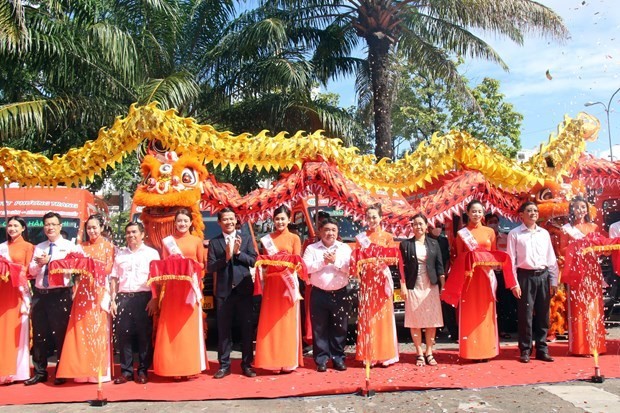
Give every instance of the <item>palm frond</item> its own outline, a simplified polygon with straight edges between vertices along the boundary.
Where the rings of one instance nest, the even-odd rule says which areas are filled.
[[[24,6],[21,0],[6,0],[1,2],[0,3],[0,44],[3,44],[2,48],[7,50],[14,51],[18,49],[20,44],[27,41],[29,33],[25,23],[25,15]]]
[[[144,84],[141,91],[141,96],[138,102],[141,105],[145,105],[151,102],[156,101],[160,102],[164,108],[180,108],[196,98],[199,92],[198,86],[194,80],[192,75],[186,72],[179,72],[162,79],[151,79]]]
[[[45,128],[44,113],[49,104],[47,99],[32,100],[12,103],[0,106],[0,122],[1,140],[3,141],[19,135],[24,134],[33,129],[38,132],[42,132]]]

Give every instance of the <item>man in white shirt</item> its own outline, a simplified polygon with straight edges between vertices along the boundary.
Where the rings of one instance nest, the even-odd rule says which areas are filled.
[[[620,221],[619,221],[610,225],[608,233],[609,233],[609,238],[611,239],[620,237]]]
[[[65,275],[60,285],[50,285],[49,270],[49,265],[51,261],[63,259],[71,252],[77,252],[77,246],[61,236],[61,218],[59,214],[54,212],[48,212],[43,217],[43,225],[44,233],[48,239],[36,246],[33,258],[29,268],[29,275],[35,279],[31,312],[31,317],[33,333],[33,355],[34,375],[23,383],[27,385],[31,385],[48,380],[47,367],[48,338],[52,336],[56,347],[58,363],[60,363],[63,344],[68,324],[72,302],[72,291],[73,281],[70,274]],[[60,378],[56,378],[53,384],[58,385],[64,384],[67,380]]]
[[[346,288],[349,280],[349,265],[352,251],[349,246],[337,240],[338,236],[338,228],[337,221],[332,218],[325,218],[319,224],[319,233],[320,241],[310,245],[306,248],[303,258],[309,274],[309,282],[312,286],[310,305],[313,339],[313,356],[319,372],[325,372],[327,368],[327,361],[332,360],[334,370],[346,371],[344,348],[346,339],[349,312],[351,304]]]
[[[548,362],[555,361],[548,353],[546,340],[549,323],[549,313],[550,299],[557,292],[558,276],[558,267],[550,236],[547,231],[536,224],[538,217],[538,207],[534,202],[528,201],[521,205],[518,211],[523,224],[508,233],[507,250],[517,274],[521,295],[518,304],[518,341],[520,352],[520,361],[527,364],[530,360],[532,341],[536,343],[536,359]]]
[[[115,330],[120,356],[121,375],[114,379],[114,384],[122,384],[134,379],[132,342],[137,338],[139,361],[136,382],[143,385],[148,382],[147,371],[151,364],[153,355],[152,338],[152,315],[157,307],[156,303],[152,298],[151,288],[147,285],[151,261],[160,259],[159,253],[154,249],[143,244],[144,228],[140,222],[129,222],[125,228],[125,235],[127,247],[123,248],[116,254],[112,271],[110,275],[111,287],[111,313],[115,320]]]

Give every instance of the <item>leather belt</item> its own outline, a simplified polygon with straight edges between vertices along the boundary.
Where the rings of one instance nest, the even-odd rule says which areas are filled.
[[[528,276],[538,276],[546,274],[549,270],[546,268],[534,270],[535,269],[529,269],[517,268],[517,272],[518,274],[522,274]]]
[[[346,291],[346,286],[340,289],[334,290],[325,290],[315,286],[313,286],[313,289],[316,289],[329,294],[338,294]]]
[[[42,289],[35,287],[34,290],[35,293],[44,295],[51,294],[59,294],[71,289],[71,287],[67,287],[53,288]]]
[[[139,292],[121,292],[117,293],[117,296],[122,298],[125,297],[131,298],[136,296],[140,296],[146,294],[152,294],[151,292],[147,291],[141,291]]]

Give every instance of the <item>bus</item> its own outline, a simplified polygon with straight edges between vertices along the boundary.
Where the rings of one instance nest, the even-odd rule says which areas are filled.
[[[46,187],[10,187],[3,190],[1,211],[5,219],[1,220],[0,229],[0,242],[4,242],[6,238],[6,221],[13,216],[20,216],[27,222],[29,241],[35,245],[46,240],[43,230],[43,215],[50,211],[60,213],[63,237],[75,243],[81,243],[85,221],[90,215],[100,213],[107,217],[107,207],[103,201],[86,189],[61,187],[52,188]]]

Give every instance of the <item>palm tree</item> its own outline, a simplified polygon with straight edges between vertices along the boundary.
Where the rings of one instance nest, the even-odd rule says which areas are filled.
[[[164,108],[177,108],[182,114],[238,132],[257,132],[265,128],[273,130],[325,129],[337,136],[348,138],[354,133],[347,112],[314,99],[311,93],[316,77],[302,50],[291,39],[290,28],[268,7],[238,12],[238,1],[206,0],[78,0],[69,2],[62,0],[11,0],[0,5],[0,132],[3,144],[51,154],[60,152],[94,137],[101,126],[111,123],[115,116],[124,114],[131,103],[144,104],[158,100]]]
[[[132,102],[146,103],[153,100],[159,100],[164,107],[180,107],[199,93],[194,80],[185,70],[176,65],[177,40],[182,30],[180,2],[176,0],[83,0],[79,1],[47,0],[11,0],[9,12],[0,6],[0,103],[0,132],[3,144],[21,143],[20,148],[42,151],[48,155],[59,152],[93,138],[100,127],[111,123],[114,117],[125,113]]]
[[[424,67],[432,77],[445,79],[447,83],[466,95],[467,90],[452,59],[456,55],[487,59],[507,69],[506,65],[492,47],[475,33],[498,35],[509,39],[521,45],[526,34],[538,34],[561,40],[567,37],[567,31],[560,17],[550,9],[532,0],[424,0],[263,0],[264,3],[274,3],[289,15],[292,23],[300,28],[300,42],[314,48],[313,64],[322,68],[323,80],[349,73],[354,69],[357,74],[357,93],[364,93],[363,84],[369,84],[372,92],[376,145],[375,150],[377,158],[392,158],[391,113],[391,56],[398,54],[420,67]],[[367,58],[363,63],[347,59],[359,44],[362,39],[367,50]]]
[[[359,131],[356,122],[350,114],[313,93],[321,75],[315,73],[315,67],[308,60],[308,53],[299,45],[297,29],[288,24],[283,13],[268,3],[257,8],[244,11],[223,27],[217,42],[205,50],[196,66],[199,78],[209,80],[201,85],[203,89],[199,105],[201,114],[196,117],[206,122],[230,127],[234,131],[258,132],[264,129],[273,131],[286,130],[291,131],[324,129],[332,136],[342,138],[348,145]]]

